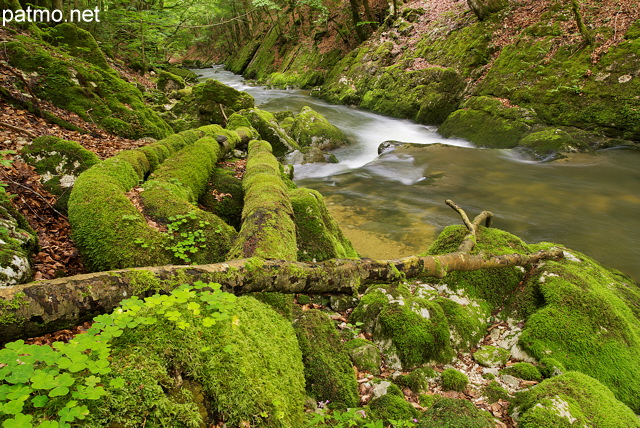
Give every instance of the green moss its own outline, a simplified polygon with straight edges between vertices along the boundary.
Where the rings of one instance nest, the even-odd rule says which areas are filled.
[[[182,232],[201,230],[211,249],[206,252],[200,251],[193,257],[193,261],[204,263],[223,260],[235,231],[216,216],[197,209],[189,201],[195,201],[206,185],[209,174],[221,153],[219,144],[212,136],[222,137],[231,148],[240,139],[235,133],[216,127],[204,127],[197,130],[187,131],[160,141],[145,150],[124,151],[84,172],[77,180],[71,195],[69,213],[75,240],[89,268],[93,270],[106,270],[124,267],[156,265],[182,262],[170,248],[171,244],[167,235],[150,228],[145,219],[124,194],[147,176],[155,165],[159,164],[166,155],[185,147],[192,148],[175,154],[171,161],[156,169],[155,180],[146,183],[146,190],[142,193],[146,209],[159,219],[168,222],[169,217],[195,212],[195,218],[189,220]]]
[[[634,281],[616,271],[610,270],[584,255],[572,250],[564,249],[566,257],[559,261],[546,262],[544,268],[526,281],[524,287],[536,289],[543,304],[540,309],[528,317],[519,344],[531,355],[539,360],[551,358],[568,370],[579,371],[595,378],[610,388],[615,395],[633,409],[640,409],[640,362],[635,357],[640,351],[640,326],[637,308],[640,303],[640,289]],[[541,244],[531,249],[549,248],[552,244]]]
[[[145,104],[141,92],[132,84],[121,79],[113,69],[97,66],[79,58],[84,54],[71,55],[44,42],[24,36],[16,36],[14,40],[7,43],[6,48],[11,64],[27,73],[37,73],[37,83],[34,87],[34,94],[40,98],[50,101],[57,106],[75,113],[88,122],[93,122],[121,136],[134,139],[146,136],[157,138],[162,138],[170,134],[170,128],[158,115]],[[79,50],[84,52],[85,47],[79,46]]]
[[[487,367],[501,367],[505,365],[508,360],[510,356],[510,352],[506,349],[490,345],[486,345],[481,347],[473,353],[473,358],[481,365]]]
[[[441,373],[441,377],[443,388],[444,390],[448,391],[452,390],[456,391],[461,392],[465,390],[468,383],[468,379],[465,374],[455,369],[450,368],[445,370]]]
[[[385,425],[390,423],[390,420],[400,421],[403,420],[412,420],[418,416],[418,412],[410,403],[406,401],[402,395],[386,394],[381,397],[373,399],[369,404],[369,417],[378,420],[383,420]]]
[[[243,109],[252,108],[254,105],[254,98],[248,93],[239,91],[223,84],[216,80],[208,79],[208,80],[193,87],[190,94],[185,94],[175,106],[171,109],[171,113],[185,121],[183,126],[175,130],[181,130],[193,128],[210,124],[225,124],[226,118],[230,116],[235,112]]]
[[[243,213],[243,222],[239,236],[229,253],[228,258],[238,258],[254,256],[296,260],[298,254],[295,233],[295,225],[293,221],[293,209],[285,186],[280,177],[280,169],[278,161],[271,153],[271,148],[268,142],[255,140],[249,143],[249,154],[243,184],[245,195]]]
[[[431,368],[425,367],[423,368],[419,368],[406,375],[399,375],[393,378],[393,382],[401,387],[409,389],[416,394],[428,391],[429,385],[428,379],[436,377],[436,372]]]
[[[169,72],[165,71],[160,71],[158,75],[157,84],[158,89],[164,92],[169,92],[173,90],[185,89],[185,82],[183,78],[179,76]]]
[[[452,345],[459,350],[468,350],[475,346],[482,337],[486,334],[487,320],[490,316],[490,312],[484,302],[480,302],[469,300],[468,304],[462,304],[445,297],[433,297],[429,298],[441,306],[448,321],[451,332]]]
[[[368,372],[376,375],[380,373],[380,367],[382,363],[381,354],[375,344],[365,339],[357,338],[349,341],[344,344],[344,349],[349,355],[354,366],[358,367],[358,370]]]
[[[556,426],[581,426],[586,425],[594,427],[640,427],[640,419],[625,405],[616,399],[608,388],[596,380],[584,374],[576,372],[570,372],[545,381],[531,389],[518,393],[513,404],[520,417],[520,426],[525,427]]]
[[[505,312],[528,310],[538,302],[529,300],[529,295],[523,296],[516,292],[518,285],[524,278],[524,273],[520,268],[512,267],[480,270],[471,272],[452,272],[440,283],[446,283],[451,290],[463,289],[471,298],[485,300],[489,305],[489,311],[500,306],[505,306]],[[498,255],[516,253],[523,254],[529,252],[529,246],[517,237],[498,229],[481,227],[477,238],[477,242],[472,253],[477,254],[481,252]],[[463,226],[450,226],[445,228],[426,253],[432,255],[456,252],[468,230]]]
[[[104,383],[108,393],[91,411],[86,426],[194,426],[222,421],[234,427],[246,422],[253,426],[282,427],[303,426],[304,382],[300,351],[291,325],[267,306],[249,297],[240,297],[234,305],[231,318],[220,322],[211,328],[178,330],[163,318],[156,324],[129,330],[113,342],[112,376],[125,378],[125,386],[117,390]],[[184,321],[194,322],[193,316],[185,316]],[[185,384],[197,386],[185,388]]]
[[[80,28],[74,24],[65,22],[47,30],[43,38],[54,46],[57,46],[71,55],[76,58],[80,58],[89,63],[106,70],[110,70],[104,54],[99,47],[96,41],[90,32]]]
[[[234,172],[228,169],[219,167],[214,169],[209,178],[207,188],[199,199],[199,203],[207,210],[215,214],[224,220],[228,224],[239,230],[241,225],[241,218],[243,206],[244,192],[242,185],[242,181],[234,176]]]
[[[338,128],[330,123],[324,116],[305,105],[295,117],[291,125],[290,135],[294,138],[301,147],[315,146],[323,150],[332,150],[347,145],[349,142],[346,135]]]
[[[251,125],[259,134],[261,139],[265,140],[270,143],[274,155],[279,158],[283,156],[289,152],[300,148],[297,142],[290,137],[280,125],[275,117],[270,113],[256,108],[238,112],[249,121]]]
[[[439,128],[439,132],[446,137],[457,137],[466,139],[478,146],[496,148],[509,148],[516,147],[524,135],[528,133],[537,120],[533,111],[521,108],[504,106],[499,100],[488,97],[474,97],[465,102],[460,110],[453,112]]]
[[[27,303],[25,299],[26,295],[21,292],[17,292],[19,293],[15,293],[11,300],[0,299],[0,325],[7,324],[11,324],[20,323],[22,319],[21,317],[17,317],[15,313],[23,306],[25,306]]]
[[[538,157],[546,157],[555,152],[580,151],[589,151],[589,148],[587,144],[576,140],[567,132],[557,128],[547,128],[547,129],[529,134],[520,141],[519,145],[533,152]]]
[[[333,321],[323,312],[316,310],[312,310],[298,313],[294,325],[302,353],[305,367],[306,390],[318,401],[328,400],[334,407],[355,407],[359,404],[358,386],[353,368],[348,355],[343,347]]]
[[[363,322],[362,330],[373,334],[374,343],[385,344],[383,353],[387,359],[394,355],[399,359],[403,368],[410,369],[432,361],[447,361],[451,356],[452,352],[449,341],[449,332],[448,323],[440,306],[427,300],[411,296],[409,290],[403,285],[385,285],[370,288],[365,294],[359,304],[350,317],[350,323]]]
[[[494,380],[482,388],[482,393],[487,399],[489,403],[499,402],[498,400],[509,401],[510,397],[508,392],[496,381]]]
[[[476,408],[471,401],[461,399],[457,399],[435,396],[432,404],[422,415],[417,426],[420,428],[456,428],[460,427],[471,428],[491,428],[496,425],[493,417],[487,412]]]
[[[638,124],[638,109],[640,101],[635,98],[640,82],[633,77],[640,61],[633,53],[637,51],[640,40],[632,39],[619,44],[611,49],[596,63],[591,62],[592,49],[579,44],[573,45],[563,43],[559,49],[552,48],[559,38],[552,35],[538,39],[524,33],[515,43],[504,48],[478,88],[478,93],[510,99],[512,103],[535,109],[541,119],[554,126],[572,126],[604,133],[610,137],[637,139],[640,131]],[[544,21],[550,22],[554,17]],[[604,35],[606,40],[611,36]]]
[[[540,372],[537,367],[530,363],[524,362],[519,362],[511,366],[507,367],[501,370],[501,373],[511,375],[517,377],[521,379],[533,381],[542,381],[542,376]]]
[[[333,218],[325,206],[323,197],[319,192],[302,188],[289,191],[291,202],[295,216],[296,231],[298,247],[298,261],[321,261],[333,258],[352,258],[358,256],[350,241],[344,236],[338,224]]]

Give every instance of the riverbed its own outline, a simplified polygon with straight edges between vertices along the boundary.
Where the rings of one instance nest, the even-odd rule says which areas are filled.
[[[494,212],[494,226],[512,233],[531,243],[546,241],[559,243],[584,253],[639,280],[640,272],[640,152],[612,149],[591,154],[574,154],[565,159],[551,162],[535,162],[516,150],[481,149],[464,140],[447,139],[439,135],[435,128],[339,105],[332,105],[310,96],[308,91],[272,89],[244,84],[243,78],[218,67],[195,70],[203,78],[214,78],[228,85],[249,93],[256,99],[256,107],[270,111],[292,110],[296,114],[305,104],[321,113],[351,137],[353,145],[334,152],[340,163],[295,165],[294,180],[298,185],[318,190],[323,194],[330,210],[363,257],[393,258],[424,252],[446,225],[461,223],[459,216],[443,202],[451,198],[473,216],[483,210]],[[388,140],[415,143],[378,155],[378,146]]]

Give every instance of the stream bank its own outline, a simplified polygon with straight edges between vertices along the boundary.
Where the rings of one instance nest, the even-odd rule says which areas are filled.
[[[309,96],[309,91],[275,89],[247,85],[239,75],[216,68],[196,70],[202,78],[214,78],[237,89],[249,92],[255,98],[256,106],[269,111],[290,110],[296,112],[306,105],[321,113],[353,138],[352,146],[334,151],[339,164],[296,164],[294,180],[300,185],[320,191],[325,197],[327,205],[363,257],[388,258],[406,256],[424,251],[444,227],[458,222],[458,218],[444,203],[444,199],[451,198],[468,207],[471,213],[486,209],[494,211],[496,227],[512,232],[528,242],[550,241],[559,242],[583,252],[636,278],[640,278],[640,251],[635,244],[640,238],[637,223],[640,201],[637,195],[640,173],[637,169],[640,152],[625,150],[605,150],[594,153],[574,154],[555,162],[538,162],[515,149],[478,149],[465,140],[443,138],[436,132],[436,128],[387,117],[341,105],[333,105]],[[386,139],[418,143],[378,156],[377,147]]]

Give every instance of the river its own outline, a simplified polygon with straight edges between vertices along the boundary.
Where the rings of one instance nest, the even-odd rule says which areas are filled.
[[[325,196],[328,207],[363,257],[391,258],[424,252],[446,225],[461,223],[459,216],[443,202],[451,198],[473,216],[483,210],[494,212],[493,226],[515,234],[530,243],[545,241],[556,242],[584,253],[640,281],[640,152],[625,150],[607,150],[592,154],[578,154],[555,162],[536,162],[522,156],[515,150],[480,149],[463,140],[446,139],[438,134],[435,127],[425,126],[344,106],[330,104],[309,96],[308,91],[271,89],[246,85],[241,77],[217,67],[195,70],[202,78],[213,78],[252,95],[258,108],[270,111],[292,110],[296,114],[305,104],[321,113],[353,139],[353,145],[333,152],[340,162],[336,164],[316,164],[296,165],[294,179],[298,185],[318,190]],[[387,139],[420,144],[377,155],[378,145]]]

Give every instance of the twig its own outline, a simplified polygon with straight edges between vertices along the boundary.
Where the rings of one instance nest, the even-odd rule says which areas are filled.
[[[7,174],[3,172],[3,175],[6,180],[33,193],[41,198],[47,205],[47,206],[57,214],[63,218],[66,219],[68,218],[63,214],[58,211],[55,207],[51,205],[47,199],[41,194],[30,187],[22,184],[10,178]],[[26,200],[25,203],[26,205]]]
[[[30,131],[23,128],[22,128],[0,121],[0,126],[10,129],[17,132],[22,133],[28,136],[29,138],[33,139],[37,137],[37,136]]]
[[[491,225],[493,214],[489,211],[483,211],[475,217],[473,223],[469,219],[465,211],[452,200],[447,200],[444,202],[457,212],[461,217],[469,232],[463,240],[458,249],[459,252],[468,253],[474,248],[476,241],[476,237],[479,226],[484,221],[486,227],[491,227]]]

